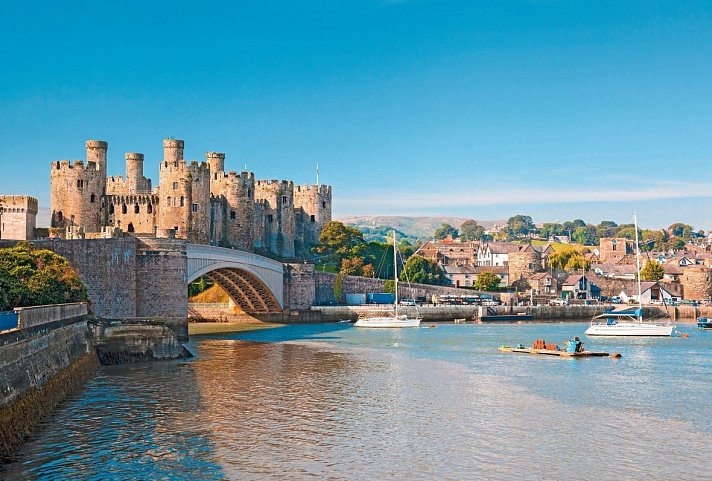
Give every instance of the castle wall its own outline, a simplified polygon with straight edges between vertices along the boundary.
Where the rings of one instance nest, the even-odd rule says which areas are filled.
[[[207,151],[205,163],[184,161],[184,141],[166,138],[163,142],[164,158],[160,165],[159,187],[152,192],[151,180],[143,176],[144,155],[139,153],[125,154],[126,176],[106,177],[107,142],[87,140],[87,161],[59,161],[51,163],[51,193],[52,227],[69,228],[82,237],[95,238],[104,237],[109,226],[122,231],[168,238],[186,239],[190,242],[219,245],[249,251],[262,250],[286,257],[304,254],[317,242],[323,226],[331,220],[331,188],[327,186],[294,186],[291,181],[256,181],[252,172],[225,172],[225,153]]]
[[[158,195],[152,194],[142,194],[140,195],[106,195],[103,200],[107,214],[107,222],[109,226],[117,227],[125,232],[134,233],[149,234],[154,235],[156,232],[157,208],[159,205],[159,199]]]
[[[36,217],[38,210],[38,203],[37,199],[27,196],[0,195],[0,209],[2,209],[2,214],[0,214],[0,239],[25,240],[30,240],[34,239],[34,232],[36,225]]]

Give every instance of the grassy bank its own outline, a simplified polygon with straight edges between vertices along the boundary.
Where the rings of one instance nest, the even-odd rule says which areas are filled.
[[[228,333],[239,332],[278,327],[282,326],[282,324],[272,323],[237,323],[215,322],[198,322],[196,323],[189,323],[188,328],[189,332],[189,336]]]

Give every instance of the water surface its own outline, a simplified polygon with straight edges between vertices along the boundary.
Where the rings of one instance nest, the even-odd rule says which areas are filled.
[[[497,353],[497,346],[543,338],[552,343],[583,333],[585,324],[439,325],[434,329],[366,330],[346,325],[301,325],[244,333],[195,337],[188,346],[197,356],[189,360],[102,368],[83,390],[68,400],[24,450],[19,460],[0,471],[2,479],[255,479],[395,479],[400,480],[453,479],[712,479],[708,452],[712,442],[712,363],[709,358],[712,333],[682,327],[690,338],[648,339],[583,339],[587,348],[621,352],[622,358],[561,359]]]

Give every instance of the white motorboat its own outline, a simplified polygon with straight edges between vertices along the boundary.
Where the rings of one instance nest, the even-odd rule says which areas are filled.
[[[382,316],[365,318],[357,320],[354,325],[357,327],[368,328],[397,328],[420,327],[421,318],[410,318],[404,315],[398,315],[398,281],[397,256],[398,254],[395,229],[393,233],[394,257],[394,267],[395,279],[394,283],[395,287],[394,292],[394,308],[392,316]]]
[[[659,322],[652,320],[644,321],[641,290],[640,267],[640,254],[638,232],[637,215],[634,215],[636,254],[637,282],[638,292],[638,306],[620,309],[616,309],[594,316],[589,327],[584,334],[591,336],[656,336],[667,337],[671,336],[675,326],[669,319]]]

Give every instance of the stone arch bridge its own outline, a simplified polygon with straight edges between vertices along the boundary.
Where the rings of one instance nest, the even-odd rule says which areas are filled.
[[[150,318],[162,320],[173,329],[181,340],[187,340],[188,334],[187,326],[188,308],[187,284],[205,274],[223,287],[238,307],[251,314],[280,314],[290,307],[289,296],[285,296],[285,280],[287,268],[280,262],[251,253],[211,246],[190,244],[183,240],[133,237],[66,240],[42,240],[33,242],[39,247],[51,250],[65,257],[76,270],[87,289],[91,310],[95,315],[106,318]],[[0,246],[10,242],[0,241]]]
[[[275,313],[283,311],[284,301],[284,265],[280,262],[255,254],[237,250],[197,244],[187,244],[187,268],[186,279],[188,284],[204,275],[222,287],[236,304],[244,311],[248,313]]]

